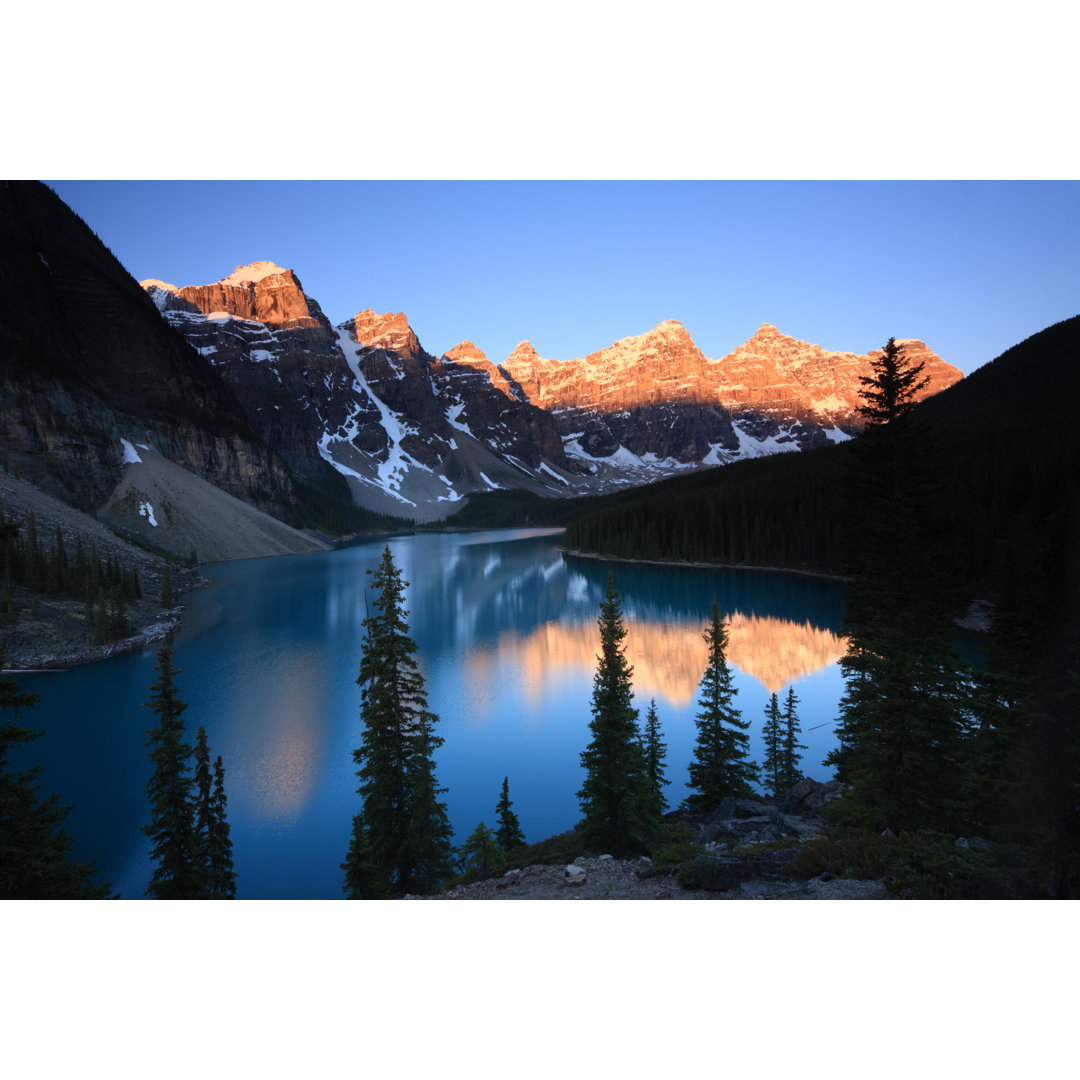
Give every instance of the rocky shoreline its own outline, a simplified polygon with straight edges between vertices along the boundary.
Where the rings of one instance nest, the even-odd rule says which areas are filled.
[[[579,857],[563,865],[534,864],[510,870],[499,877],[458,885],[444,893],[428,897],[408,896],[404,899],[461,900],[842,900],[888,899],[889,895],[885,881],[838,878],[828,872],[805,878],[789,873],[805,842],[823,836],[822,809],[832,799],[841,797],[844,785],[837,781],[821,782],[806,778],[794,786],[776,803],[729,797],[711,815],[670,814],[668,820],[685,823],[693,838],[691,857],[669,866],[657,866],[652,858],[618,859],[608,854]],[[687,864],[693,862],[693,873],[687,873]]]

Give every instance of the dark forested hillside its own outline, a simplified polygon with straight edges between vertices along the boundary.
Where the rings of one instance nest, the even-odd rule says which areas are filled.
[[[566,545],[571,548],[621,557],[774,566],[842,573],[845,567],[843,540],[845,508],[840,480],[843,454],[835,447],[732,464],[607,498],[602,506],[590,507],[567,527]]]
[[[939,463],[940,497],[960,572],[973,585],[992,575],[1000,544],[1018,530],[1037,531],[1075,511],[1080,473],[1080,447],[1071,418],[1080,397],[1080,315],[1057,324],[1029,338],[952,387],[916,407],[914,414],[927,446]],[[846,524],[859,510],[849,502],[843,481],[850,445],[738,463],[628,492],[595,509],[588,508],[567,527],[567,546],[616,556],[779,566],[845,573],[850,567]]]

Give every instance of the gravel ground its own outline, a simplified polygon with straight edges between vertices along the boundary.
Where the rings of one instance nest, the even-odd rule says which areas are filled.
[[[677,884],[675,873],[646,877],[639,875],[651,865],[649,860],[617,860],[607,855],[596,858],[579,858],[573,863],[586,873],[581,884],[568,883],[566,866],[534,865],[500,877],[458,887],[444,894],[430,897],[410,897],[406,899],[457,900],[718,900],[773,899],[798,900],[886,899],[886,891],[883,882],[816,878],[808,880],[775,881],[765,880],[743,882],[738,888],[723,892],[682,888]]]

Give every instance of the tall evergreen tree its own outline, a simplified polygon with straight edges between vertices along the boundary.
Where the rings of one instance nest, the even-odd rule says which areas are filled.
[[[210,752],[207,744],[205,726],[199,725],[194,753],[195,765],[195,817],[196,839],[204,881],[200,891],[201,898],[210,899],[235,899],[235,875],[233,871],[232,847],[226,810],[227,800],[224,785],[224,766],[220,755],[216,758],[211,775]]]
[[[783,771],[783,733],[781,723],[782,717],[778,696],[774,691],[771,695],[765,710],[765,723],[763,727],[763,739],[765,751],[763,764],[764,780],[766,787],[775,799],[783,789],[781,776]]]
[[[171,646],[166,642],[157,652],[157,679],[151,688],[152,698],[146,704],[158,717],[158,726],[149,731],[150,757],[154,770],[146,788],[151,807],[151,823],[142,830],[152,840],[151,859],[157,864],[146,891],[148,897],[154,899],[197,899],[205,893],[202,853],[197,840],[191,764],[194,749],[186,742],[182,714],[187,706],[179,697],[174,679],[179,672],[173,668]]]
[[[213,782],[210,764],[210,754],[204,725],[199,725],[194,752],[194,801],[195,835],[199,862],[206,878],[199,892],[205,894],[210,892],[211,834],[213,830],[211,822],[212,814],[212,794]]]
[[[700,685],[696,725],[698,734],[694,750],[694,759],[689,766],[689,786],[693,792],[685,801],[686,808],[694,813],[710,813],[728,796],[752,797],[755,793],[751,784],[757,780],[757,766],[748,760],[749,738],[746,732],[750,725],[733,704],[737,692],[726,660],[727,630],[714,597],[704,638],[708,647],[708,663]]]
[[[73,839],[62,827],[69,808],[60,807],[56,794],[40,799],[35,781],[41,770],[39,765],[23,773],[7,769],[7,755],[11,746],[35,741],[41,735],[15,722],[21,711],[33,709],[40,699],[39,694],[23,691],[14,679],[0,674],[0,712],[6,716],[0,728],[0,899],[103,899],[109,894],[109,884],[97,885],[93,882],[96,872],[95,864],[71,858]],[[4,645],[0,641],[0,670],[4,659]]]
[[[925,453],[925,442],[911,415],[915,394],[922,386],[921,365],[909,366],[892,338],[865,383],[863,413],[867,426],[853,445],[848,483],[850,502],[861,510],[855,522],[854,576],[845,618],[849,647],[841,663],[847,686],[840,708],[839,747],[826,759],[852,787],[830,812],[835,821],[872,828],[946,828],[955,823],[959,807],[967,679],[951,644],[953,619],[961,602],[948,572],[949,556],[940,538],[948,533],[934,517],[938,466]]]
[[[601,650],[593,683],[591,733],[592,739],[580,759],[587,775],[578,796],[584,817],[579,829],[586,843],[612,854],[630,853],[638,848],[641,836],[656,823],[656,812],[650,794],[637,720],[637,711],[632,705],[632,668],[627,661],[623,644],[626,634],[619,595],[609,574],[599,622]]]
[[[798,742],[797,738],[801,731],[796,708],[799,700],[791,686],[788,690],[782,717],[782,760],[780,774],[780,791],[786,791],[804,778],[799,766],[802,755],[798,754],[798,750],[806,750],[806,746]]]
[[[353,754],[357,767],[364,812],[354,820],[353,846],[359,859],[366,849],[389,887],[397,894],[431,891],[449,872],[452,830],[435,778],[434,753],[444,740],[433,732],[438,717],[428,710],[424,681],[415,658],[416,646],[409,636],[404,603],[405,583],[386,545],[379,567],[371,573],[375,612],[364,619],[365,639],[358,680],[361,690],[362,741]],[[345,874],[348,885],[352,869]]]
[[[496,838],[501,851],[508,852],[525,844],[525,837],[521,830],[519,819],[512,809],[512,804],[509,796],[508,777],[504,777],[501,792],[496,809],[498,825]]]
[[[662,788],[671,782],[665,778],[664,760],[667,754],[666,744],[662,740],[659,720],[656,710],[655,699],[651,699],[646,717],[644,736],[644,747],[647,776],[658,814],[663,814],[667,807],[667,802]]]
[[[230,829],[227,819],[227,800],[224,784],[224,769],[222,757],[218,754],[214,763],[214,781],[211,799],[209,823],[210,827],[209,849],[210,857],[210,897],[216,899],[235,899],[236,885]]]

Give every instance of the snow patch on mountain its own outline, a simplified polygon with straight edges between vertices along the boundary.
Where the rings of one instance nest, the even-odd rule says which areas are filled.
[[[757,438],[747,433],[737,421],[733,426],[739,441],[739,449],[736,455],[742,459],[753,458],[788,452],[798,452],[800,448],[798,443],[791,435],[785,434],[774,435],[763,438]]]
[[[260,281],[269,276],[289,273],[289,271],[270,261],[258,261],[244,266],[239,266],[227,277],[220,280],[220,284],[242,286]]]
[[[473,433],[470,428],[458,419],[466,407],[464,402],[459,401],[446,410],[446,418],[449,424],[455,428],[473,437]]]

